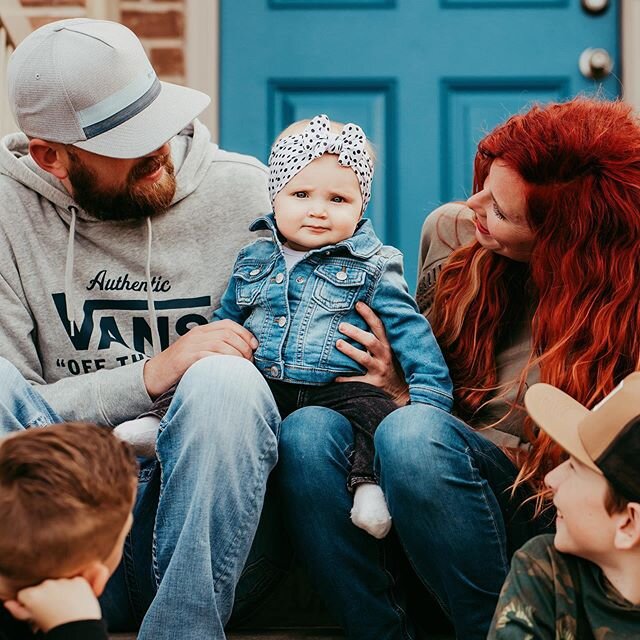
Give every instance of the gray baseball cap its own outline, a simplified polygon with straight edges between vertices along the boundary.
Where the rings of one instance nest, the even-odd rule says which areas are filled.
[[[27,136],[67,144],[98,154],[115,158],[135,158],[143,156],[162,146],[201,113],[210,102],[210,98],[202,92],[159,80],[138,38],[127,27],[115,22],[80,18],[54,22],[35,30],[18,46],[10,57],[7,69],[8,98],[16,123]]]

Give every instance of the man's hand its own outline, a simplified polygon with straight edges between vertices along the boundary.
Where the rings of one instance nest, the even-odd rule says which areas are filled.
[[[88,582],[82,576],[69,579],[46,580],[36,586],[25,588],[18,592],[15,599],[3,603],[13,617],[20,620],[32,622],[39,629],[46,633],[50,630],[65,623],[83,620],[100,620],[102,616],[97,598]]]
[[[179,380],[189,367],[200,359],[213,355],[220,354],[238,356],[249,360],[253,360],[253,352],[258,346],[257,340],[249,331],[239,324],[230,320],[223,320],[195,327],[163,351],[146,362],[144,368],[144,381],[147,391],[151,397],[155,398],[168,389]]]

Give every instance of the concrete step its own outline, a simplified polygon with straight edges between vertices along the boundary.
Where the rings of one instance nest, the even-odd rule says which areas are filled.
[[[230,632],[227,636],[228,640],[345,640],[342,634],[336,635],[336,631],[291,629],[281,629],[283,630]],[[136,640],[136,634],[115,634],[111,636],[111,640]]]
[[[282,630],[229,632],[227,636],[228,640],[344,640],[344,635],[335,631],[312,629],[307,630],[301,629],[280,629]],[[116,634],[111,636],[111,640],[136,640],[136,634]],[[454,635],[429,635],[429,640],[454,640]]]
[[[228,640],[344,640],[344,635],[329,631],[292,629],[290,630],[283,629],[275,631],[256,631],[230,632],[227,636]],[[136,634],[116,634],[111,636],[111,640],[136,640]],[[430,640],[454,640],[454,635],[429,635]]]

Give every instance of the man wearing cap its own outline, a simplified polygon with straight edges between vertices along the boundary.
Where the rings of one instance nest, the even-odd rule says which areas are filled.
[[[21,132],[3,138],[0,148],[0,434],[62,420],[80,420],[115,426],[147,410],[153,399],[181,379],[157,441],[157,457],[142,460],[135,523],[120,566],[102,599],[103,614],[113,629],[141,628],[139,638],[223,638],[237,581],[257,527],[267,478],[277,459],[278,412],[266,385],[250,362],[256,343],[244,328],[231,322],[208,322],[229,277],[235,254],[250,238],[248,223],[270,209],[264,167],[253,158],[223,151],[210,142],[208,130],[195,119],[210,101],[203,93],[159,81],[134,33],[117,23],[76,18],[53,23],[36,30],[17,47],[8,64],[9,101]]]
[[[590,411],[561,391],[547,384],[534,384],[525,395],[526,408],[534,421],[566,450],[570,457],[550,472],[545,479],[557,511],[556,534],[540,536],[529,541],[514,556],[511,569],[503,588],[488,638],[501,640],[604,639],[638,639],[640,633],[640,371],[626,377],[618,387]]]

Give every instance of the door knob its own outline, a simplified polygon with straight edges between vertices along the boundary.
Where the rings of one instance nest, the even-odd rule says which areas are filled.
[[[579,60],[579,69],[584,77],[596,80],[601,80],[610,74],[613,68],[613,61],[610,55],[605,49],[599,48],[587,48],[581,54]]]
[[[581,0],[582,8],[588,13],[597,14],[601,13],[607,9],[609,5],[609,0]]]

